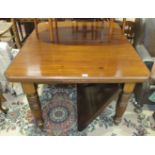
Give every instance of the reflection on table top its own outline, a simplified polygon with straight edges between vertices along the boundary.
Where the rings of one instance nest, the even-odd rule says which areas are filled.
[[[113,28],[112,34],[111,36],[109,32],[110,30],[110,23],[106,21],[94,21],[90,22],[86,21],[67,21],[63,22],[53,22],[52,24],[53,28],[52,31],[53,33],[52,38],[53,38],[51,42],[50,37],[50,36],[48,28],[48,23],[46,23],[46,28],[41,25],[43,24],[40,24],[39,29],[39,38],[43,41],[49,43],[62,44],[75,45],[80,44],[78,45],[89,44],[96,44],[107,43],[110,41],[115,42],[120,41],[118,42],[123,41],[124,35],[122,35],[122,33],[118,24],[115,24]]]
[[[97,33],[102,32],[103,34],[98,35],[97,39],[90,40],[92,34],[90,26],[87,26],[86,36],[82,39],[84,34],[79,35],[79,39],[78,44],[76,38],[73,43],[67,35],[67,31],[74,33],[69,30],[63,31],[65,30],[61,28],[66,25],[67,28],[69,23],[60,22],[58,26],[60,27],[59,32],[60,34],[60,28],[64,37],[68,38],[66,42],[62,34],[59,38],[59,42],[53,43],[49,42],[48,25],[47,23],[43,23],[39,24],[39,40],[36,36],[35,31],[33,31],[26,41],[20,52],[12,63],[9,67],[6,73],[7,78],[11,81],[24,82],[48,82],[71,83],[111,83],[134,82],[141,82],[147,79],[149,75],[149,72],[132,46],[125,37],[122,33],[120,27],[115,23],[112,35],[108,35],[108,28],[104,25],[102,30],[102,23],[99,23]],[[81,32],[83,27],[79,25],[78,31]],[[102,39],[104,35],[106,39]],[[95,42],[92,40],[98,40]]]

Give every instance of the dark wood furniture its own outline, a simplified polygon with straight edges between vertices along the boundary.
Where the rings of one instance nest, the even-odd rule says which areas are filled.
[[[21,43],[25,43],[24,42],[33,30],[35,25],[34,23],[35,19],[33,18],[16,18],[15,20],[14,18],[16,25],[16,26],[20,35],[20,39]]]
[[[72,30],[72,22],[65,21],[54,24],[50,28],[48,22],[38,24],[38,31],[39,39],[36,35],[35,31],[33,31],[26,41],[20,52],[6,71],[6,76],[9,81],[16,82],[21,82],[28,99],[30,107],[38,125],[41,127],[43,126],[43,121],[41,107],[39,102],[39,98],[37,93],[36,84],[41,83],[60,83],[67,84],[72,83],[77,84],[78,92],[78,120],[79,130],[81,130],[96,116],[100,113],[110,100],[109,97],[116,97],[119,93],[116,109],[116,113],[114,117],[114,123],[119,124],[127,106],[130,95],[133,91],[136,83],[141,83],[147,80],[149,76],[149,72],[148,70],[134,49],[123,34],[120,26],[112,21],[110,23],[105,21],[97,24],[97,29],[93,30],[93,36],[92,31],[91,22],[85,22],[85,27],[83,30],[83,23],[79,21],[79,29],[82,30],[75,34]],[[49,34],[51,34],[57,39],[51,40],[51,39]],[[123,87],[122,89],[118,89],[120,83]],[[107,101],[106,104],[102,102]]]
[[[0,21],[0,40],[2,39],[6,39],[7,37],[7,41],[9,37],[9,41],[12,40],[13,40],[14,46],[14,47],[19,48],[21,47],[21,45],[20,41],[19,36],[15,22],[14,18],[13,20],[12,18],[9,22],[7,21]],[[10,34],[10,35],[8,34],[9,32]]]

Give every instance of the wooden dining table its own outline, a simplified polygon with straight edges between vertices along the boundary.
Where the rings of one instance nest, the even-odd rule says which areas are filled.
[[[49,34],[49,26],[48,22],[43,22],[38,25],[39,37],[36,35],[35,31],[32,32],[24,44],[19,53],[8,68],[5,74],[8,80],[12,82],[21,82],[32,112],[38,126],[43,127],[43,120],[41,107],[37,90],[37,84],[77,84],[77,90],[78,124],[78,129],[82,130],[97,116],[102,112],[107,105],[106,103],[111,101],[111,97],[118,96],[116,106],[114,120],[115,124],[120,123],[127,106],[129,98],[135,87],[136,83],[141,83],[147,80],[150,74],[147,68],[140,58],[136,51],[128,41],[126,37],[117,23],[113,23],[113,28],[111,33],[109,30],[109,26],[107,21],[98,21],[98,23],[86,21],[81,21],[75,24],[74,21],[60,21],[57,26],[53,25],[53,41],[51,41]]]

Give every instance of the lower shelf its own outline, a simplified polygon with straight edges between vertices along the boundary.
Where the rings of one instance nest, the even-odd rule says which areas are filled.
[[[81,84],[77,85],[77,97],[78,115],[78,130],[80,131],[84,129],[92,120],[100,114],[113,99],[117,99],[121,91],[121,90],[117,84]]]

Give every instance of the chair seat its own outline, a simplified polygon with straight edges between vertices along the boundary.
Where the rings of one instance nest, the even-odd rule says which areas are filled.
[[[12,27],[13,23],[11,22],[0,21],[0,36],[4,34]]]

